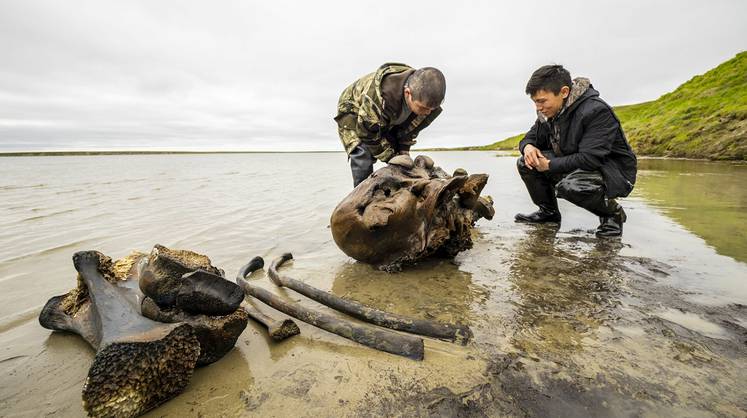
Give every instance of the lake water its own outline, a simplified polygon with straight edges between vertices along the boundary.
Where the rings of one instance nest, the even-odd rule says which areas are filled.
[[[49,332],[35,321],[46,299],[75,287],[75,272],[70,258],[75,251],[96,249],[116,259],[136,250],[147,251],[155,244],[204,253],[231,278],[248,259],[259,254],[268,261],[290,250],[296,259],[285,271],[291,276],[334,293],[401,314],[468,323],[475,333],[474,342],[465,347],[428,340],[423,363],[373,351],[302,323],[302,335],[279,344],[270,342],[256,324],[250,324],[231,353],[214,365],[197,370],[186,392],[154,411],[151,416],[241,415],[298,416],[472,414],[549,414],[626,416],[646,415],[745,416],[747,362],[747,165],[692,161],[640,160],[638,183],[632,195],[621,201],[628,215],[623,239],[599,240],[592,235],[598,221],[592,214],[561,200],[563,223],[559,229],[513,223],[514,213],[534,209],[515,169],[515,159],[488,152],[431,152],[435,162],[450,172],[460,166],[471,172],[491,175],[484,192],[495,198],[496,218],[478,222],[474,248],[450,260],[430,260],[396,274],[381,273],[348,258],[335,246],[328,227],[331,211],[352,187],[344,153],[90,156],[0,158],[0,416],[81,416],[80,391],[94,352],[76,336]],[[320,307],[289,291],[277,291],[260,272],[255,283],[313,307]]]

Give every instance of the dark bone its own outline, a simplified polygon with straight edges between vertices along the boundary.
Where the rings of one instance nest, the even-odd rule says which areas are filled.
[[[465,346],[472,336],[472,331],[466,326],[461,325],[443,324],[432,321],[409,318],[380,310],[352,301],[344,299],[332,294],[318,289],[290,277],[278,273],[277,268],[287,261],[293,258],[292,253],[285,253],[271,263],[268,271],[270,279],[278,286],[290,288],[316,301],[334,309],[370,323],[388,328],[431,337],[453,341]]]
[[[489,220],[493,218],[494,212],[492,199],[488,200],[480,200],[480,199],[487,199],[479,195],[489,179],[487,174],[475,174],[469,176],[467,180],[458,193],[460,202],[463,207],[473,209],[481,216]]]
[[[218,315],[224,315],[234,312],[239,306],[243,298],[240,289],[232,283],[223,279],[219,280],[195,272],[200,269],[214,275],[223,276],[222,271],[212,265],[208,257],[190,251],[169,249],[160,245],[155,245],[139,275],[139,286],[143,293],[152,299],[162,308],[170,308],[176,306],[193,313],[200,313]]]
[[[196,366],[203,366],[219,360],[233,348],[238,338],[246,327],[248,320],[248,315],[241,307],[228,315],[217,316],[200,314],[191,314],[178,308],[165,309],[160,307],[149,296],[142,299],[141,310],[142,315],[156,321],[168,323],[185,322],[191,326],[200,344],[200,353]]]
[[[77,252],[73,257],[73,262],[85,289],[79,288],[77,292],[51,298],[44,307],[39,318],[40,325],[48,329],[73,332],[84,338],[97,352],[85,382],[82,395],[84,408],[89,415],[126,417],[139,415],[159,405],[182,392],[189,382],[200,351],[199,343],[191,327],[186,324],[164,324],[142,317],[134,306],[128,302],[119,289],[105,278],[99,270],[102,266],[102,260],[111,260],[102,254],[94,251]],[[69,300],[76,297],[74,312],[70,312]]]
[[[140,303],[140,310],[143,315],[155,321],[170,323],[185,322],[192,326],[201,346],[200,356],[196,365],[201,366],[217,361],[230,351],[248,323],[248,315],[239,307],[244,298],[244,292],[238,285],[212,273],[223,273],[220,269],[212,266],[208,257],[188,250],[176,250],[156,245],[150,255],[142,257],[127,276],[137,282],[132,286],[135,290],[156,289],[172,294],[175,290],[174,306],[163,306],[157,303],[154,298],[140,293],[137,298]]]
[[[267,330],[269,336],[276,341],[281,341],[287,338],[300,334],[300,329],[294,321],[290,319],[277,320],[261,312],[250,305],[243,305],[242,307],[249,317],[264,326]]]
[[[183,275],[180,287],[176,297],[176,307],[192,314],[201,314],[217,316],[228,315],[236,311],[245,297],[240,287],[222,277],[216,276],[204,270],[200,269]]]
[[[327,314],[306,308],[296,303],[285,301],[267,290],[252,286],[240,275],[236,280],[246,293],[279,311],[310,324],[372,348],[417,360],[422,360],[424,356],[424,344],[421,338],[397,334],[391,331],[380,329],[364,324],[356,324],[345,320],[339,319]],[[251,263],[255,267],[264,264],[258,262]],[[248,270],[243,273],[252,273]]]
[[[250,318],[251,318],[265,327],[270,337],[276,341],[280,341],[300,333],[298,325],[291,319],[285,319],[279,320],[263,313],[250,305],[246,304],[242,306]],[[241,267],[237,275],[237,279],[246,277],[250,273],[263,267],[264,263],[263,258],[256,257],[248,263]]]

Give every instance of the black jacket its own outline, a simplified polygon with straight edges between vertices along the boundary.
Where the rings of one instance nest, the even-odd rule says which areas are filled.
[[[546,122],[538,119],[520,143],[519,148],[522,154],[526,145],[531,144],[541,150],[551,150],[551,134],[554,124],[558,124],[560,135],[559,146],[563,156],[557,156],[550,161],[550,173],[564,174],[579,169],[602,172],[606,187],[606,195],[610,198],[626,196],[630,193],[636,180],[637,166],[637,159],[626,139],[620,123],[610,106],[600,98],[598,92],[592,86],[560,114]]]

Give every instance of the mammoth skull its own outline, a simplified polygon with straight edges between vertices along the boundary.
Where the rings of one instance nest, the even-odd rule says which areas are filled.
[[[472,246],[470,231],[480,217],[491,219],[494,213],[492,198],[479,196],[489,177],[485,174],[467,175],[466,171],[459,169],[451,176],[435,165],[429,157],[420,155],[413,161],[409,156],[401,155],[390,160],[388,165],[378,170],[353,190],[335,209],[331,218],[331,230],[337,246],[350,257],[386,270],[398,269],[403,263],[410,263],[431,255],[451,257]]]

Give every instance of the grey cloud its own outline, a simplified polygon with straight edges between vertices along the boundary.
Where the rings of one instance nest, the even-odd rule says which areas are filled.
[[[742,1],[635,1],[624,2],[541,1],[521,4],[481,1],[456,4],[419,1],[338,2],[146,1],[75,1],[8,0],[0,3],[0,150],[141,148],[146,149],[340,150],[333,118],[338,95],[347,84],[386,61],[401,61],[416,66],[439,66],[448,80],[446,111],[419,139],[419,146],[456,146],[489,143],[528,129],[534,114],[522,88],[532,70],[549,62],[563,63],[576,75],[587,75],[612,105],[652,100],[695,75],[701,73],[745,49],[747,4]]]

